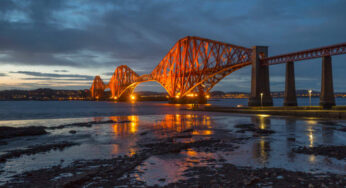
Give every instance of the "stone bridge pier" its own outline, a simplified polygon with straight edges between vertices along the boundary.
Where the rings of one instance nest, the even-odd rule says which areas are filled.
[[[333,85],[332,63],[332,61],[331,56],[323,56],[322,59],[322,72],[321,85],[320,102],[320,106],[321,106],[326,109],[330,109],[333,106],[335,106],[335,99]]]
[[[334,93],[333,84],[332,65],[331,56],[323,56],[322,59],[322,72],[321,83],[320,102],[320,106],[324,108],[325,109],[329,109],[333,106],[335,106],[335,98]],[[287,62],[286,65],[286,76],[285,87],[284,106],[297,106],[296,90],[295,85],[294,64],[294,62]]]
[[[251,59],[252,67],[251,88],[251,92],[248,103],[249,106],[272,106],[273,102],[272,97],[270,93],[269,74],[269,69],[268,65],[262,65],[260,59],[260,58],[267,57],[268,55],[268,47],[266,46],[254,46],[252,49]]]
[[[284,106],[297,106],[296,90],[295,85],[295,79],[294,66],[294,62],[291,61],[286,63],[286,74],[285,85],[284,102]]]

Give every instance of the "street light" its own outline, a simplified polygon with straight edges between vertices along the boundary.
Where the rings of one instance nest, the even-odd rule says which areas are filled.
[[[312,90],[308,90],[309,94],[309,105],[311,109],[311,98]]]
[[[263,93],[260,93],[261,99],[261,107],[263,107],[263,101],[262,103],[263,99]]]

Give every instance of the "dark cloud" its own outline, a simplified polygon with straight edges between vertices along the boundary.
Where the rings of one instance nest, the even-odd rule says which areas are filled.
[[[269,45],[269,54],[274,55],[342,42],[346,41],[346,24],[342,24],[346,18],[345,8],[346,1],[340,0],[325,1],[321,0],[309,0],[305,1],[297,0],[287,1],[281,0],[231,1],[222,0],[218,1],[196,0],[185,1],[179,0],[154,0],[148,1],[132,0],[102,1],[37,0],[17,1],[5,0],[0,2],[0,63],[5,64],[25,65],[64,66],[64,71],[70,66],[92,70],[101,67],[111,69],[104,76],[111,76],[116,66],[126,64],[140,74],[150,73],[178,39],[188,35],[204,37],[249,47],[256,45]],[[296,75],[311,77],[314,81],[306,81],[302,84],[296,84],[300,87],[309,86],[318,81],[320,73],[317,67],[320,60],[314,60],[297,66]],[[279,65],[270,67],[273,87],[279,89],[282,85],[281,79],[274,76],[283,76],[284,66]],[[249,80],[250,74],[249,68],[245,71],[232,73],[229,78],[238,77],[242,80]],[[249,83],[233,83],[234,88],[250,90]],[[334,88],[341,89],[346,89],[344,85],[337,82]],[[345,70],[346,65],[334,65],[339,70]],[[346,58],[337,58],[334,62],[344,62]],[[339,72],[334,78],[339,79],[343,76]],[[227,81],[219,84],[227,84]]]
[[[0,73],[0,77],[4,76],[8,76],[4,73]]]
[[[67,70],[54,70],[54,72],[70,72]]]
[[[80,78],[59,78],[43,77],[31,77],[27,78],[22,78],[22,80],[28,80],[35,81],[33,80],[45,81],[49,80],[58,81],[90,81],[90,79]]]
[[[92,80],[93,78],[94,77],[89,75],[71,74],[65,74],[47,73],[38,72],[28,71],[17,71],[15,72],[11,72],[9,73],[14,73],[26,75],[30,76],[39,77],[50,78],[48,79],[57,78],[79,78],[85,80]]]

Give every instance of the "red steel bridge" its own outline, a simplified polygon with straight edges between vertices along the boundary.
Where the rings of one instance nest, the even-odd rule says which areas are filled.
[[[118,66],[108,84],[103,82],[100,76],[96,76],[90,89],[92,97],[96,99],[102,98],[105,89],[110,89],[112,99],[117,100],[123,96],[127,96],[132,93],[137,86],[142,83],[152,81],[159,83],[167,91],[171,103],[184,103],[188,97],[197,97],[201,104],[207,101],[209,91],[220,81],[225,77],[235,71],[249,65],[252,65],[252,71],[251,94],[249,100],[249,105],[254,106],[264,105],[265,106],[272,105],[272,99],[270,95],[269,82],[269,65],[286,63],[286,78],[285,105],[290,106],[296,106],[294,71],[294,62],[304,60],[316,58],[322,58],[322,77],[321,104],[328,107],[335,104],[334,99],[331,64],[331,56],[335,55],[346,54],[346,43],[312,49],[276,56],[268,57],[268,47],[264,46],[256,46],[249,48],[203,38],[189,36],[179,40],[163,58],[150,74],[143,75],[139,75],[129,67],[125,65]]]

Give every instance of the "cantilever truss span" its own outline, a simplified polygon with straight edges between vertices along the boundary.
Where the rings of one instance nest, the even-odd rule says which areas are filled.
[[[104,91],[107,87],[104,83],[100,77],[101,76],[95,76],[93,83],[90,89],[91,95],[92,97],[97,99],[102,97],[104,93]]]
[[[170,97],[178,96],[183,97],[190,93],[197,93],[202,95],[207,93],[222,79],[234,71],[250,64],[251,49],[221,42],[197,37],[186,37],[179,40],[170,50],[154,70],[150,74],[140,76],[131,69],[125,65],[117,67],[110,81],[107,85],[104,84],[99,76],[95,77],[94,83],[91,88],[93,97],[97,96],[95,91],[102,90],[110,88],[112,94],[112,98],[118,98],[126,91],[132,92],[137,85],[143,82],[152,81],[156,81],[164,87]]]

